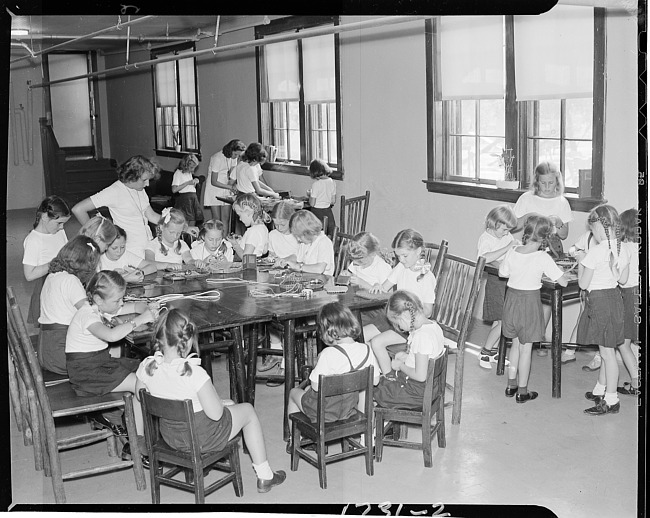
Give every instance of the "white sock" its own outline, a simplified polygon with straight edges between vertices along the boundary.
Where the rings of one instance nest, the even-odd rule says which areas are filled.
[[[253,464],[252,465],[256,473],[257,477],[263,480],[270,480],[275,476],[267,460],[260,464],[259,465]]]
[[[605,395],[606,386],[602,385],[598,382],[596,382],[596,384],[592,392],[594,395],[601,396]]]
[[[605,393],[605,395],[604,400],[607,405],[610,406],[614,405],[619,402],[619,399],[616,392],[612,392],[614,393]]]

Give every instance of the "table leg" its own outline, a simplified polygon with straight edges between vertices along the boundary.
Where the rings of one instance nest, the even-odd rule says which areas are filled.
[[[284,322],[285,364],[284,402],[283,433],[283,441],[288,441],[290,436],[288,410],[289,394],[294,385],[295,373],[295,319],[291,319]]]
[[[562,342],[562,287],[552,290],[551,297],[552,334],[551,348],[552,358],[552,397],[557,398],[561,398],[561,364]]]
[[[237,381],[238,390],[237,394],[239,402],[247,402],[246,377],[246,370],[244,364],[244,353],[243,348],[244,346],[242,336],[241,329],[239,326],[232,328],[233,338],[235,342],[233,354],[235,363],[235,374]]]
[[[355,311],[355,315],[359,323],[360,329],[361,329],[361,333],[358,339],[360,343],[365,343],[365,338],[363,333],[362,314],[360,309]]]
[[[505,368],[506,350],[506,339],[502,332],[499,341],[498,352],[499,360],[498,358],[496,374],[499,376],[503,376]]]
[[[256,375],[257,359],[258,331],[258,324],[254,324],[250,326],[250,332],[248,336],[247,347],[248,356],[247,373],[247,384],[248,402],[254,405],[256,386],[255,379]]]

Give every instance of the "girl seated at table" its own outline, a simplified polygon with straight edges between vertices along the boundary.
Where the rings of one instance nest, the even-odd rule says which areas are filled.
[[[347,246],[347,250],[348,256],[351,262],[347,267],[347,272],[350,276],[350,284],[358,286],[363,289],[368,290],[377,284],[381,284],[386,281],[392,269],[390,265],[379,255],[380,247],[379,241],[375,236],[369,232],[360,232],[351,239]]]
[[[199,239],[193,243],[190,252],[195,266],[200,267],[207,266],[225,261],[232,262],[234,257],[233,247],[230,242],[224,238],[225,232],[225,225],[219,220],[208,220],[203,225],[199,233]]]
[[[271,218],[263,209],[260,199],[255,194],[250,193],[239,195],[233,204],[233,209],[247,229],[242,237],[238,239],[235,235],[227,238],[240,260],[244,255],[255,254],[258,258],[268,253],[269,239],[269,233],[266,223],[270,222]]]
[[[141,282],[145,275],[155,273],[157,270],[156,266],[141,258],[132,252],[126,250],[126,244],[127,236],[125,231],[117,225],[115,225],[117,236],[100,257],[99,270],[107,270],[116,271],[123,277],[126,282]]]
[[[117,236],[117,231],[114,224],[108,219],[98,213],[84,224],[79,231],[79,235],[90,237],[97,245],[99,247],[100,253],[104,253],[110,244],[114,241]]]
[[[334,252],[332,242],[323,231],[322,223],[314,214],[306,210],[300,210],[291,216],[289,224],[291,232],[299,244],[297,253],[277,262],[279,266],[286,266],[301,271],[320,274],[333,275],[334,271]]]
[[[189,246],[180,238],[186,226],[186,219],[183,213],[175,208],[168,208],[163,209],[161,218],[157,228],[157,237],[153,239],[149,242],[145,251],[145,259],[156,266],[158,270],[169,269],[178,270],[182,269],[182,263],[193,263]]]
[[[228,441],[236,437],[241,431],[250,454],[257,477],[257,491],[263,494],[285,481],[286,475],[284,471],[273,472],[268,461],[262,427],[254,407],[249,403],[234,404],[231,400],[221,400],[207,372],[200,366],[200,360],[197,356],[197,329],[185,314],[176,309],[172,309],[161,316],[155,327],[153,338],[154,355],[143,360],[137,371],[137,390],[145,388],[155,397],[177,400],[191,399],[201,452],[217,451],[224,448]],[[181,451],[190,451],[184,437],[185,431],[162,420],[160,424],[160,434],[170,446]]]
[[[271,216],[275,228],[269,232],[269,255],[274,258],[284,258],[297,254],[298,250],[299,244],[294,235],[291,233],[289,224],[291,216],[297,211],[290,202],[284,201],[279,201],[273,208],[271,212]]]

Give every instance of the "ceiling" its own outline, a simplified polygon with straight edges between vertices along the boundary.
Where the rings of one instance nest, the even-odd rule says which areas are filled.
[[[36,52],[72,39],[125,23],[129,20],[127,15],[117,16],[106,15],[90,16],[57,15],[53,16],[12,16],[12,29],[28,29],[29,35],[23,36],[12,36],[12,57],[24,56],[28,52],[24,45]],[[130,45],[132,49],[150,45],[158,45],[193,39],[209,38],[213,40],[218,16],[160,16],[146,17],[134,15],[130,17],[131,22],[140,19],[144,21],[130,25]],[[61,50],[101,50],[107,53],[125,50],[128,27],[122,26],[87,39],[67,45]],[[245,16],[220,16],[219,21],[219,35],[239,29],[261,24],[279,16],[247,15]]]

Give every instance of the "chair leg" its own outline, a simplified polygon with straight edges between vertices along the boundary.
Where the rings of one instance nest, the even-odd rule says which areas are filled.
[[[8,350],[8,371],[9,389],[11,404],[14,414],[16,425],[19,431],[23,432],[23,417],[21,408],[18,384],[16,370]]]
[[[25,410],[21,412],[21,423],[23,435],[23,441],[25,446],[31,446],[33,443],[33,437],[27,410],[29,408],[29,404],[27,396],[27,388],[20,376],[17,381],[19,386],[19,398],[20,408]]]
[[[422,446],[424,462],[424,466],[428,468],[432,467],[432,449],[431,444],[432,440],[431,433],[431,421],[427,422],[422,422]]]
[[[440,407],[436,415],[436,422],[440,424],[437,431],[438,447],[441,448],[446,447],[446,442],[445,419],[445,414],[444,405],[441,401]]]
[[[460,425],[462,406],[462,393],[464,369],[464,344],[459,343],[456,355],[454,379],[453,386],[454,386],[453,395],[452,424]]]
[[[373,451],[372,446],[372,430],[371,425],[364,435],[365,437],[365,443],[367,450],[365,454],[366,466],[366,473],[370,476],[374,475]]]
[[[231,448],[229,458],[231,470],[235,473],[235,477],[233,481],[233,485],[236,497],[243,497],[243,485],[242,481],[240,460],[239,453],[239,447],[237,442]]]
[[[384,420],[382,414],[376,414],[375,433],[375,458],[376,462],[381,462],[382,458],[383,450],[384,428]]]
[[[31,429],[32,441],[34,452],[35,470],[40,471],[44,469],[42,429],[39,425],[39,408],[36,395],[31,390],[28,394],[30,421],[32,425]]]
[[[327,488],[326,463],[326,453],[324,440],[322,436],[321,436],[316,444],[317,452],[318,463],[319,479],[320,486],[323,490]]]
[[[194,478],[195,500],[195,504],[205,504],[205,491],[204,478],[202,466],[195,465],[193,472]]]
[[[150,479],[152,502],[154,504],[160,504],[160,483],[156,476],[161,476],[161,466],[159,465],[158,458],[157,454],[153,453],[150,457]]]
[[[291,439],[292,443],[291,454],[291,471],[297,471],[299,462],[299,456],[297,452],[297,449],[300,444],[301,440],[301,433],[299,429],[295,423],[293,423],[292,430]]]
[[[125,392],[123,396],[124,402],[124,416],[130,445],[132,454],[133,468],[137,491],[142,491],[146,489],[146,484],[140,449],[138,445],[137,436],[137,432],[135,422],[135,416],[133,406],[133,393]]]
[[[107,438],[107,446],[108,456],[111,457],[115,457],[118,455],[117,448],[117,443],[116,438],[114,435]]]

